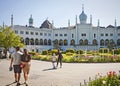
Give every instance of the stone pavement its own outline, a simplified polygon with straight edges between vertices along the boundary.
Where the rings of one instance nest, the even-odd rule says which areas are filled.
[[[31,70],[30,71],[29,82],[29,86],[80,86],[80,82],[84,83],[83,82],[84,80],[88,80],[89,77],[93,77],[91,78],[94,79],[96,74],[99,73],[103,73],[101,74],[106,75],[107,72],[112,71],[116,71],[118,74],[118,72],[120,69],[120,63],[94,63],[96,64],[92,63],[63,63],[63,66],[64,67],[53,70],[52,68],[52,64],[51,62],[47,62],[43,61],[32,60]],[[13,71],[9,71],[9,68],[10,60],[7,60],[5,59],[0,61],[0,86],[16,86],[16,84],[13,84],[14,78]],[[23,72],[21,78],[20,82],[22,85],[20,86],[26,86],[24,85]]]

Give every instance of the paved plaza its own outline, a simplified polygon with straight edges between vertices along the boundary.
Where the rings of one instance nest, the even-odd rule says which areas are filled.
[[[80,86],[80,82],[84,83],[84,80],[88,80],[90,76],[93,80],[94,79],[96,74],[99,73],[103,73],[101,74],[106,75],[107,72],[112,71],[116,71],[118,74],[118,72],[120,69],[120,63],[94,63],[96,64],[92,63],[63,63],[63,67],[62,68],[54,69],[53,71],[51,62],[47,62],[43,61],[32,60],[32,64],[29,79],[29,86]],[[5,60],[0,60],[0,86],[14,86],[17,84],[13,84],[14,78],[13,71],[9,71],[9,68],[10,60],[9,60],[3,59]],[[23,72],[22,75],[20,82],[22,85],[20,86],[26,86],[24,85]]]

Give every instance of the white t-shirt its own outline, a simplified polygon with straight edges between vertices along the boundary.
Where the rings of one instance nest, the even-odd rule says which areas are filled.
[[[52,61],[56,61],[56,56],[52,56],[51,59],[52,57]]]
[[[19,51],[18,51],[14,53],[13,54],[13,65],[20,65],[21,60],[21,56],[23,53]]]

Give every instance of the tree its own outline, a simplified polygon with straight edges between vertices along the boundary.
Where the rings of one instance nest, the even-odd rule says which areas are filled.
[[[15,32],[9,27],[4,27],[4,28],[0,33],[0,47],[3,47],[5,50],[5,56],[6,58],[7,50],[12,47],[18,47],[16,46],[23,47],[24,45],[21,41],[21,37],[19,35],[15,34]]]

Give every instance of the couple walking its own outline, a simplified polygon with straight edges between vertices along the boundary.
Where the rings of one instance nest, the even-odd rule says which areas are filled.
[[[30,56],[27,51],[27,49],[24,49],[24,50],[23,54],[21,51],[20,53],[20,48],[18,47],[16,47],[16,51],[17,52],[13,53],[10,64],[10,69],[11,71],[13,66],[14,72],[15,82],[13,82],[18,84],[15,86],[19,86],[20,85],[20,81],[19,83],[20,79],[22,70],[23,70],[25,82],[24,84],[27,86],[28,86],[28,81],[27,83],[28,79],[28,76],[30,68],[31,57]]]
[[[60,68],[62,68],[62,59],[63,57],[61,52],[58,48],[58,53],[57,64],[55,68],[56,57],[55,53],[53,53],[52,58],[53,69],[57,68],[58,66],[59,61],[60,63]]]

